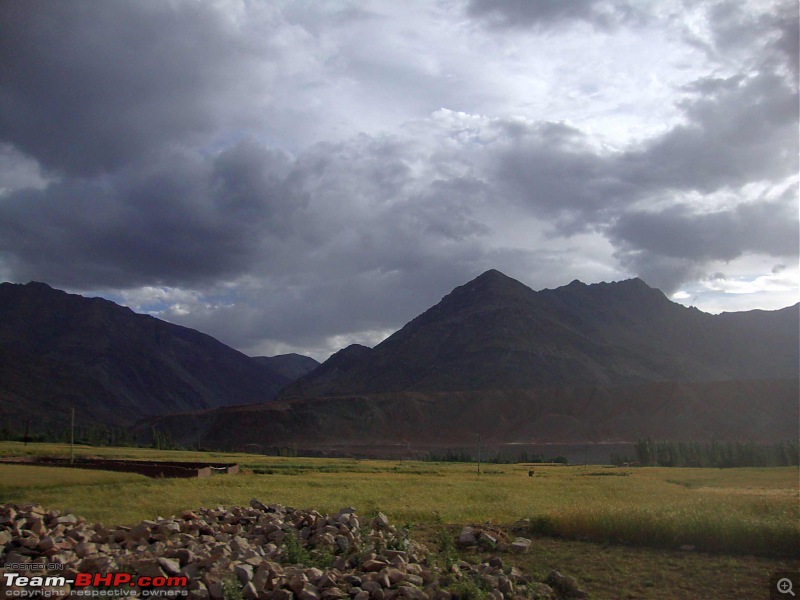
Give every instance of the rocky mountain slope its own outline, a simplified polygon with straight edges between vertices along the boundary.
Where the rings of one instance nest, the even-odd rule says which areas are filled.
[[[211,410],[164,417],[143,423],[142,430],[164,429],[187,445],[262,450],[279,447],[365,455],[401,453],[474,445],[479,438],[486,447],[500,448],[528,444],[600,444],[632,442],[641,437],[690,441],[717,440],[769,442],[797,438],[799,418],[798,305],[778,311],[753,311],[715,316],[670,302],[661,292],[638,280],[590,285],[575,282],[561,288],[536,292],[494,270],[456,289],[373,349],[353,344],[283,390],[274,403]]]
[[[526,388],[546,386],[611,386],[666,381],[720,381],[740,379],[790,378],[798,376],[798,306],[772,312],[756,311],[715,316],[671,302],[659,291],[636,279],[621,282],[586,285],[576,281],[559,289],[537,292],[493,269],[460,287],[370,351],[359,350],[357,355],[335,357],[282,391],[282,398],[410,391],[435,392]]]
[[[428,448],[474,445],[476,438],[495,445],[630,442],[645,436],[676,440],[750,440],[764,442],[798,437],[799,308],[713,315],[675,304],[640,280],[585,285],[577,281],[558,289],[537,292],[496,271],[489,271],[452,292],[373,349],[355,344],[336,353],[322,364],[298,355],[250,358],[201,333],[141,315],[107,301],[66,294],[42,284],[0,284],[0,419],[31,420],[39,427],[63,426],[73,404],[79,416],[94,423],[128,424],[142,418],[135,429],[140,442],[158,430],[182,445],[261,450],[272,447],[305,448],[401,445]]]
[[[33,430],[45,428],[50,423],[68,423],[70,409],[75,406],[79,421],[101,424],[126,424],[148,415],[268,401],[292,378],[281,371],[230,348],[208,335],[140,314],[103,299],[68,294],[41,283],[22,285],[3,283],[0,287],[0,419],[13,420],[16,427],[24,419],[32,419]]]
[[[321,364],[313,358],[294,353],[268,357],[270,356],[258,356],[252,358],[258,363],[268,367],[274,372],[287,378],[293,381],[305,375],[318,367]]]
[[[631,443],[648,435],[654,439],[684,441],[750,441],[766,443],[797,438],[800,409],[797,400],[800,389],[797,379],[689,383],[669,382],[606,387],[561,387],[461,392],[411,392],[302,398],[159,417],[139,424],[143,436],[153,428],[170,432],[173,438],[188,446],[267,452],[282,448],[361,456],[418,456],[450,448],[469,448],[473,455],[477,440],[493,454],[501,450],[508,456],[525,446],[572,445],[574,454],[584,444],[612,444]]]

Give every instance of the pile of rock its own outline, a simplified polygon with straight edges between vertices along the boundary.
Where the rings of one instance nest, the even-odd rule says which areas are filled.
[[[490,524],[480,526],[465,526],[462,530],[457,541],[457,545],[463,549],[470,551],[490,551],[524,553],[528,551],[532,543],[530,539],[522,537],[516,537],[511,541],[502,530]]]
[[[71,579],[79,573],[125,572],[148,577],[186,577],[189,598],[218,599],[240,594],[245,598],[263,600],[396,600],[451,600],[467,595],[463,589],[480,590],[480,595],[497,600],[508,598],[552,598],[577,594],[564,588],[539,582],[494,557],[476,566],[462,561],[447,570],[430,557],[425,547],[409,539],[408,532],[393,526],[381,512],[364,525],[351,507],[330,515],[252,501],[250,506],[186,511],[177,517],[144,521],[134,527],[90,525],[82,517],[46,510],[37,505],[0,505],[0,572],[62,576]],[[59,590],[48,588],[47,595],[69,596],[72,592],[68,586]],[[130,592],[142,592],[136,586]],[[6,579],[0,577],[0,588]]]

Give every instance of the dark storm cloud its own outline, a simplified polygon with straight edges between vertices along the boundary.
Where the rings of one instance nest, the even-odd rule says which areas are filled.
[[[219,18],[219,14],[204,3],[129,2],[120,0],[99,2],[28,0],[0,3],[0,20],[3,24],[0,42],[0,137],[38,160],[47,168],[79,175],[96,175],[157,154],[170,144],[200,140],[219,126],[217,105],[234,95],[252,67],[254,53],[270,53],[268,45],[241,36],[238,26]]]
[[[295,194],[285,176],[289,168],[285,156],[244,142],[212,159],[173,155],[167,163],[121,171],[97,179],[67,178],[42,190],[22,189],[0,200],[0,249],[13,257],[14,271],[22,279],[37,279],[68,286],[131,286],[151,284],[189,285],[238,276],[256,260],[264,234],[282,236],[289,230],[292,211],[303,206],[303,196]]]
[[[798,24],[800,17],[800,5],[796,2],[788,0],[777,2],[764,11],[750,11],[745,3],[734,0],[727,0],[709,5],[708,23],[712,34],[712,40],[702,46],[716,61],[725,62],[735,58],[750,62],[752,67],[773,69],[777,67],[786,67],[788,72],[797,77],[798,69],[800,34]]]
[[[584,135],[575,128],[559,123],[543,123],[527,126],[512,122],[496,124],[501,130],[510,133],[490,159],[494,180],[512,201],[523,203],[539,215],[555,219],[565,231],[579,229],[584,225],[596,222],[600,213],[611,208],[630,193],[630,185],[617,169],[614,156],[598,152],[592,149]]]
[[[623,22],[642,17],[642,13],[632,4],[602,0],[470,0],[468,7],[468,14],[485,20],[494,27],[547,27],[568,24],[575,21],[582,21],[603,29],[614,28]]]
[[[619,166],[628,173],[631,180],[655,189],[691,189],[706,193],[727,186],[739,186],[751,181],[778,179],[796,173],[798,146],[797,130],[798,122],[798,88],[789,86],[784,78],[769,72],[760,72],[747,76],[738,76],[727,79],[701,79],[688,89],[695,97],[681,102],[687,122],[648,142],[641,149],[626,153]]]
[[[650,281],[655,282],[666,292],[672,292],[690,276],[699,273],[704,263],[714,261],[730,261],[750,252],[774,256],[790,256],[796,254],[800,243],[797,224],[797,208],[796,197],[792,191],[784,194],[782,198],[741,204],[727,210],[699,213],[686,205],[671,206],[659,211],[631,211],[624,214],[613,224],[608,233],[618,250],[619,259]]]

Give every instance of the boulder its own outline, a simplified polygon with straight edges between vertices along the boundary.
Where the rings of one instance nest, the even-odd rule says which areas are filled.
[[[511,551],[518,553],[524,553],[528,551],[532,543],[530,539],[522,537],[518,537],[514,539],[511,545]]]

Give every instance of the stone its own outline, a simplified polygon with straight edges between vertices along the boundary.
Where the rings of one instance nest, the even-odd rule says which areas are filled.
[[[300,600],[319,600],[320,596],[319,590],[314,585],[310,583],[306,583],[297,595]]]
[[[389,560],[391,562],[395,564],[403,564],[408,563],[408,554],[406,551],[394,550],[386,550],[385,555]]]
[[[338,584],[337,578],[335,574],[331,572],[326,572],[314,582],[317,587],[321,589],[334,587]]]
[[[106,572],[114,566],[114,561],[110,558],[106,556],[92,556],[84,559],[78,564],[78,570],[82,572],[98,573],[99,572]]]
[[[389,526],[389,521],[387,516],[381,512],[378,512],[371,522],[371,527],[374,529],[387,529]]]
[[[242,590],[242,594],[243,598],[250,600],[257,600],[259,596],[258,592],[255,587],[253,583],[248,581],[248,582],[244,584]]]
[[[54,539],[50,536],[43,536],[39,541],[37,545],[37,549],[41,552],[48,552],[48,551],[56,548],[56,543]],[[4,533],[8,535],[9,541],[11,540],[11,535],[7,532],[0,532],[0,545],[4,545],[3,540],[3,535]]]
[[[378,582],[370,580],[371,581],[364,581],[360,587],[365,591],[366,591],[372,595],[377,592],[382,590],[382,586]]]
[[[304,586],[308,583],[308,579],[304,574],[300,573],[294,573],[289,579],[288,583],[288,587],[299,597],[300,594]]]
[[[424,591],[412,586],[404,586],[399,588],[400,592],[398,597],[403,598],[409,598],[413,600],[428,600],[428,595]]]
[[[501,557],[493,556],[489,558],[488,562],[489,566],[490,566],[496,569],[501,569],[501,571],[504,567],[504,565]]]
[[[189,589],[192,597],[198,600],[206,600],[210,598],[210,595],[207,587],[202,582],[194,581],[190,583]]]
[[[166,574],[171,575],[178,575],[181,571],[181,566],[180,561],[174,559],[163,557],[157,557],[156,561],[158,565]]]
[[[252,565],[246,564],[240,564],[234,567],[234,572],[239,579],[243,586],[248,583],[253,579],[254,573]]]
[[[389,565],[384,561],[373,559],[369,559],[362,562],[361,569],[366,572],[377,572],[383,569]]]
[[[559,572],[554,570],[547,577],[544,583],[550,586],[556,590],[561,594],[568,597],[579,598],[586,598],[586,592],[580,589],[577,580],[571,576],[566,576]]]
[[[56,518],[56,523],[65,525],[76,524],[78,523],[78,519],[75,515],[70,514]]]
[[[523,553],[528,551],[530,547],[532,542],[530,539],[522,537],[518,537],[511,543],[511,551],[518,553]]]
[[[337,535],[334,539],[336,545],[341,553],[347,554],[350,548],[350,541],[346,536],[342,535]]]
[[[189,563],[183,566],[178,574],[187,576],[191,579],[198,577],[202,569],[202,565],[198,563]]]
[[[173,551],[169,556],[169,558],[174,558],[178,560],[181,566],[184,566],[193,562],[198,559],[194,552],[186,548],[180,548]]]
[[[514,522],[511,527],[512,531],[519,532],[524,532],[530,530],[531,523],[530,519],[524,518],[526,519],[521,519]]]
[[[465,526],[462,530],[459,536],[458,541],[458,545],[471,545],[477,543],[477,536],[476,532],[474,528],[469,526]]]
[[[535,582],[527,585],[527,591],[528,597],[532,600],[549,600],[554,597],[554,590],[549,586],[544,583]]]
[[[508,572],[507,573],[511,578],[515,579],[519,579],[523,577],[524,575],[523,571],[522,571],[517,567],[512,565],[512,566],[508,568]]]
[[[207,584],[207,589],[210,597],[216,600],[220,600],[224,598],[224,589],[222,583],[218,581],[214,581]]]
[[[391,585],[393,585],[406,580],[407,575],[403,572],[396,568],[390,567],[384,569],[381,573],[386,575],[389,579]]]
[[[498,578],[498,588],[503,594],[507,596],[511,596],[514,592],[514,585],[508,577],[502,576]]]
[[[154,577],[163,577],[165,574],[160,565],[158,560],[149,558],[150,559],[144,559],[134,562],[132,566],[136,573],[141,576]]]

